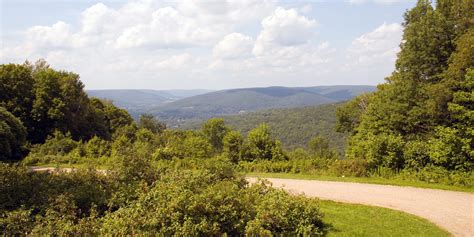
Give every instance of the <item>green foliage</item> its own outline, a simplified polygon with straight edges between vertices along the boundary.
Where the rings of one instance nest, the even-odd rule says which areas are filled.
[[[334,158],[337,156],[336,154],[330,147],[328,140],[320,136],[315,136],[317,137],[312,138],[308,144],[308,147],[310,151],[314,153],[317,157],[331,159],[329,158]]]
[[[183,146],[184,150],[183,151],[183,157],[186,158],[208,158],[211,156],[212,152],[212,147],[211,145],[206,138],[199,136],[190,136],[185,139],[184,138]]]
[[[222,151],[223,145],[223,140],[229,129],[225,124],[224,120],[220,118],[212,118],[205,122],[202,126],[202,131],[205,136],[213,147],[215,151],[219,152]]]
[[[109,141],[99,138],[101,137],[94,136],[93,138],[88,141],[85,145],[85,156],[90,157],[97,158],[110,156],[111,154],[111,146]]]
[[[336,113],[336,119],[337,117],[336,126],[336,131],[343,133],[346,132],[353,133],[355,128],[359,125],[362,114],[365,113],[369,102],[370,94],[364,94],[357,97],[352,100],[345,103],[337,108]]]
[[[365,92],[369,92],[374,90],[374,86],[317,86],[315,87],[278,87],[256,88],[248,88],[224,90],[201,94],[157,106],[155,108],[146,110],[161,119],[165,121],[171,126],[181,126],[187,123],[211,118],[259,111],[280,108],[296,108],[301,107],[335,103],[347,100]],[[134,108],[130,111],[136,111],[136,106],[125,106]],[[259,121],[255,126],[264,121]]]
[[[0,65],[0,106],[5,108],[18,118],[28,127],[30,127],[32,122],[31,119],[30,112],[32,108],[33,100],[33,90],[34,80],[31,74],[31,68],[26,65],[10,64]]]
[[[403,40],[396,64],[396,69],[383,85],[379,85],[379,90],[371,95],[363,112],[359,113],[357,109],[357,98],[338,112],[340,131],[352,131],[346,155],[349,158],[361,158],[366,160],[372,169],[386,167],[396,171],[407,169],[421,170],[427,166],[434,166],[451,171],[472,172],[474,165],[473,152],[474,101],[472,92],[474,88],[473,82],[474,51],[472,46],[473,40],[472,16],[473,4],[468,1],[449,1],[441,0],[436,2],[436,9],[428,0],[420,0],[414,8],[409,10],[405,15]]]
[[[282,160],[286,159],[286,155],[282,151],[280,142],[272,138],[268,126],[265,124],[261,124],[261,125],[250,131],[247,137],[247,140],[245,144],[245,160]]]
[[[19,119],[25,127],[27,132],[27,141],[34,144],[44,142],[55,130],[70,134],[74,140],[87,140],[95,136],[106,139],[110,139],[112,134],[120,128],[132,124],[133,120],[125,110],[117,108],[113,104],[95,99],[89,99],[77,74],[70,72],[53,70],[44,60],[40,60],[33,65],[26,61],[23,65],[13,64],[0,65],[0,105]],[[20,153],[15,153],[16,158],[21,158]],[[2,130],[8,133],[3,123]],[[17,137],[21,139],[22,135]]]
[[[391,134],[378,134],[376,135],[372,133],[359,133],[350,139],[350,144],[355,141],[359,142],[357,146],[351,146],[349,150],[347,151],[347,155],[356,159],[365,159],[373,169],[378,166],[382,166],[391,168],[395,170],[401,170],[404,166],[404,156],[403,158],[404,146],[405,144],[400,135],[396,136]],[[360,139],[363,135],[363,143],[355,139]]]
[[[321,219],[323,215],[319,210],[319,202],[313,199],[309,199],[301,195],[292,197],[289,194],[282,190],[269,190],[267,194],[260,200],[256,207],[256,217],[247,224],[246,231],[246,235],[257,236],[271,236],[276,233],[283,235],[312,236],[323,236],[323,225]]]
[[[166,129],[166,124],[157,120],[153,115],[149,114],[142,114],[139,119],[138,125],[140,128],[144,128],[147,129],[156,134],[161,133]]]
[[[367,161],[360,159],[348,159],[344,160],[335,160],[331,165],[329,169],[331,173],[337,176],[341,176],[364,177],[368,175],[369,167]]]
[[[318,201],[300,196],[295,197],[281,190],[275,190],[264,184],[247,185],[246,181],[237,174],[229,161],[222,159],[203,160],[199,159],[177,159],[170,161],[164,161],[154,168],[151,167],[151,162],[132,149],[118,161],[119,165],[108,171],[105,175],[95,170],[76,170],[69,173],[57,173],[53,174],[29,171],[24,167],[0,164],[0,231],[5,234],[56,235],[190,235],[240,235],[256,233],[291,234],[320,235],[323,227]],[[275,211],[267,207],[285,207]],[[273,215],[271,219],[264,218],[269,215]]]
[[[462,137],[462,132],[454,128],[444,127],[440,127],[436,129],[436,133],[434,137],[430,140],[429,147],[429,155],[431,163],[438,166],[443,167],[450,170],[460,170],[469,171],[474,168],[474,160],[472,154],[473,143],[472,140],[472,133],[470,139]]]
[[[18,159],[22,157],[24,152],[23,146],[26,141],[26,129],[23,125],[19,119],[18,119],[4,108],[0,106],[0,161],[5,160],[14,159]]]
[[[54,162],[65,163],[69,163],[70,159],[66,155],[71,155],[72,151],[79,147],[79,142],[74,141],[69,134],[64,134],[59,131],[55,131],[52,136],[48,136],[44,144],[38,144],[31,147],[31,150],[27,157],[23,161],[23,163],[28,165],[40,163],[41,164],[56,163]]]
[[[293,108],[285,109],[273,109],[223,117],[227,125],[231,128],[239,131],[245,136],[248,132],[262,123],[267,123],[276,139],[280,140],[284,149],[294,149],[300,147],[306,147],[311,138],[317,136],[321,136],[327,138],[331,146],[335,148],[339,153],[343,153],[346,143],[346,134],[335,132],[336,120],[336,109],[342,104],[329,104],[310,107]],[[182,126],[183,129],[200,129],[201,123],[195,123],[187,123]]]
[[[226,157],[228,157],[229,160],[234,163],[238,163],[242,158],[242,148],[243,150],[244,139],[240,132],[236,131],[231,131],[227,133],[223,139],[223,152]]]

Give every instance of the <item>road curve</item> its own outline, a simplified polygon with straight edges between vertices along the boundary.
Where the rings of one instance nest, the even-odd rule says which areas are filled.
[[[474,195],[469,193],[450,191],[399,186],[356,183],[343,182],[289,179],[266,178],[274,187],[281,188],[293,193],[303,193],[308,196],[315,197],[326,200],[332,200],[340,202],[362,204],[383,207],[398,210],[419,216],[428,220],[434,223],[448,231],[455,236],[474,236]],[[256,181],[257,178],[247,178],[251,183]]]

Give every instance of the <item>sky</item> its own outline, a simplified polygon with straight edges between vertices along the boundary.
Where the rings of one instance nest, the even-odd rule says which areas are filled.
[[[374,0],[320,1],[226,0],[216,1],[110,0],[98,1],[84,0],[0,0],[0,63],[22,63],[26,60],[33,62],[41,58],[45,59],[54,69],[72,71],[79,74],[87,89],[216,89],[277,86],[360,85],[376,85],[382,82],[393,70],[403,31],[402,23],[404,12],[416,4],[415,0]]]

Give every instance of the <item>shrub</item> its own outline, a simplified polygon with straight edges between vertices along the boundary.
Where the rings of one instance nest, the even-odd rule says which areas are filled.
[[[343,160],[336,160],[332,163],[330,167],[330,171],[334,174],[338,176],[351,176],[360,177],[367,176],[368,174],[368,170],[369,165],[367,161],[360,159],[345,159]]]
[[[96,136],[95,136],[87,142],[85,146],[85,156],[93,158],[97,158],[105,156],[110,156],[111,152],[111,147],[109,142],[100,138]]]
[[[319,200],[307,198],[303,196],[292,196],[284,191],[282,190],[270,190],[257,201],[255,218],[248,223],[245,231],[247,235],[254,236],[270,236],[274,234],[286,236],[322,236],[323,224],[321,220],[322,218],[322,214],[319,210]]]

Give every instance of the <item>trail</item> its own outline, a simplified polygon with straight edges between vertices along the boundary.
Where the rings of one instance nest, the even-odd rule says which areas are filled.
[[[455,236],[474,236],[474,195],[469,193],[430,189],[384,185],[342,182],[269,178],[265,178],[275,186],[273,187],[282,188],[293,193],[303,193],[308,196],[315,197],[326,200],[332,200],[340,202],[362,204],[383,207],[397,210],[413,214],[426,219],[445,229]],[[257,178],[247,178],[251,182],[255,182]]]

